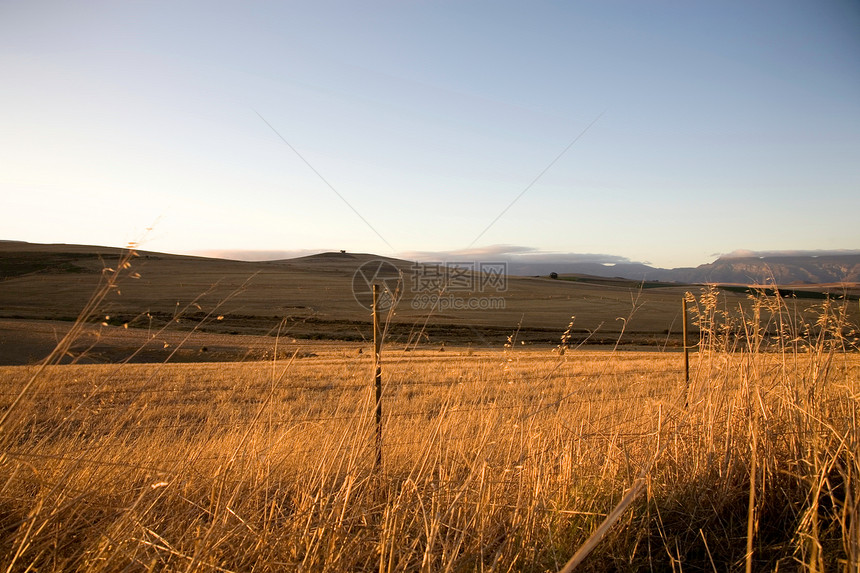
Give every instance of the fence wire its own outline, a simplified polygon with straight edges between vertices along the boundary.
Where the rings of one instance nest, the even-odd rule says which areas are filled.
[[[18,447],[13,439],[0,455],[19,461],[32,462],[38,460],[161,473],[174,471],[178,465],[222,461],[230,457],[239,464],[275,453],[282,456],[306,456],[314,454],[315,447],[291,436],[289,445],[284,444],[287,434],[301,434],[314,425],[340,424],[367,434],[363,443],[343,443],[342,451],[375,448],[371,435],[372,417],[370,401],[354,403],[352,412],[343,412],[285,415],[276,409],[291,406],[279,393],[308,391],[327,393],[337,411],[343,406],[337,393],[345,399],[358,392],[369,392],[369,382],[330,379],[314,381],[287,378],[276,382],[266,379],[242,385],[191,381],[182,386],[166,387],[151,374],[146,382],[124,380],[121,387],[75,381],[62,388],[41,387],[29,400],[48,409],[64,400],[74,406],[72,413],[54,412],[54,419],[46,412],[44,419],[26,419],[21,423]],[[584,372],[558,360],[543,374],[516,371],[519,365],[485,359],[474,372],[476,380],[451,375],[451,379],[434,380],[402,363],[385,371],[388,378],[384,384],[383,449],[394,450],[427,446],[436,439],[451,445],[475,442],[475,435],[455,436],[443,431],[437,435],[403,439],[394,434],[398,421],[421,420],[430,427],[458,417],[480,417],[488,413],[506,413],[505,422],[514,423],[544,412],[555,424],[558,435],[547,449],[530,454],[522,459],[547,454],[551,448],[573,442],[622,440],[627,444],[658,439],[661,430],[629,431],[631,422],[652,417],[658,406],[678,407],[687,392],[677,382],[661,390],[630,392],[632,384],[599,386],[599,381],[680,378],[678,368],[615,368]],[[99,457],[100,452],[116,447],[115,440],[132,441],[142,434],[169,431],[192,435],[230,430],[268,432],[268,444],[243,453],[197,453],[192,459],[163,457],[163,463],[155,466]],[[92,418],[135,413],[129,409],[139,406],[137,400],[156,401],[160,397],[167,397],[154,407],[175,406],[175,416],[183,416],[182,407],[201,404],[229,408],[234,419],[219,419],[218,409],[195,413],[196,421],[169,420],[119,419],[110,432],[94,433],[93,429],[72,426],[86,423],[97,428],[99,421]],[[471,387],[478,387],[477,403],[437,404],[433,407],[399,409],[397,393],[405,389],[436,391],[440,388]],[[36,439],[23,448],[25,435],[38,436],[41,422],[52,424],[53,437],[62,433],[66,424],[71,435],[81,437],[75,454],[50,453],[50,445]],[[599,418],[582,420],[578,430],[563,422],[567,412],[588,404],[610,409]],[[695,440],[715,425],[731,424],[729,417],[708,420],[708,425],[688,422],[672,435]],[[554,383],[567,394],[555,399],[532,393],[525,402],[522,395],[512,397],[505,394],[510,387],[531,387],[533,391],[550,388]],[[612,404],[643,404],[635,417],[613,422]],[[797,429],[768,429],[783,435],[827,435],[829,430],[817,428]],[[17,394],[8,380],[1,381],[0,400],[9,403]],[[229,395],[223,403],[211,399],[220,392]],[[258,408],[262,416],[252,422],[248,417]]]

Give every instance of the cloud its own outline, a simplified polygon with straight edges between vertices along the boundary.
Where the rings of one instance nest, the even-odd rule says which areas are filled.
[[[399,258],[421,262],[489,262],[502,261],[521,264],[531,264],[550,263],[554,264],[579,263],[620,264],[635,262],[625,257],[605,254],[545,251],[526,246],[512,245],[492,245],[486,247],[445,251],[413,251],[398,253]]]
[[[509,274],[547,274],[552,271],[572,272],[582,268],[575,266],[586,264],[595,273],[594,265],[602,265],[610,268],[618,264],[637,264],[626,257],[597,253],[581,253],[546,251],[527,246],[502,244],[476,248],[442,251],[410,251],[397,253],[395,257],[405,260],[431,264],[436,263],[446,264],[467,263],[506,263]],[[292,259],[332,251],[323,249],[315,250],[205,250],[191,253],[200,256],[243,261],[264,261]]]

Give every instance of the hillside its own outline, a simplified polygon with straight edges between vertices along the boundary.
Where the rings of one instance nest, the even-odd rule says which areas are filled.
[[[512,334],[521,343],[555,345],[575,315],[572,343],[613,344],[624,328],[624,345],[677,346],[680,329],[680,301],[685,291],[698,292],[702,287],[670,283],[641,282],[568,274],[559,278],[509,276],[499,285],[498,278],[437,267],[422,267],[410,262],[357,253],[327,253],[283,261],[243,262],[140,251],[96,312],[87,319],[96,330],[94,344],[103,344],[110,329],[182,332],[220,336],[278,336],[293,339],[331,339],[362,342],[371,338],[368,282],[376,272],[398,290],[399,302],[389,318],[388,340],[398,344],[502,346]],[[106,267],[115,267],[121,250],[73,245],[42,245],[4,242],[0,244],[0,320],[11,321],[49,321],[71,325],[99,285]],[[21,333],[40,330],[18,327],[0,330],[0,362],[22,354],[10,345],[27,337]],[[746,292],[725,292],[727,306],[734,308],[747,303]],[[447,279],[449,287],[439,298],[437,285]],[[51,347],[44,339],[41,348]]]
[[[775,283],[781,285],[808,284],[860,283],[860,254],[847,255],[793,256],[737,257],[719,258],[715,262],[697,267],[693,278],[697,278],[697,282],[709,282],[753,284]]]

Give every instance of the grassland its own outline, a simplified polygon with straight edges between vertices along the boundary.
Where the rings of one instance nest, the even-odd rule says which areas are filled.
[[[385,350],[381,464],[377,465],[370,353],[358,343],[319,343],[272,339],[271,360],[242,363],[17,366],[0,368],[3,417],[0,426],[0,564],[7,571],[347,571],[559,571],[580,547],[592,548],[581,570],[723,571],[749,567],[756,570],[855,570],[860,562],[857,419],[860,366],[854,331],[844,305],[825,303],[812,314],[796,314],[779,299],[758,298],[741,318],[724,312],[718,293],[711,291],[692,301],[703,333],[693,357],[690,385],[684,383],[681,353],[534,349],[519,344],[514,331],[503,349],[454,348],[405,350],[394,345]]]
[[[531,324],[509,310],[484,317],[482,336],[499,339],[443,345],[447,329],[468,325],[469,314],[423,318],[398,311],[388,317],[384,351],[381,441],[377,443],[371,349],[363,334],[358,341],[310,340],[295,335],[294,323],[282,318],[262,332],[263,309],[272,302],[222,268],[189,289],[227,272],[214,289],[178,305],[167,302],[168,278],[190,262],[177,257],[146,286],[126,258],[112,271],[70,272],[66,265],[94,269],[97,260],[58,263],[57,272],[25,266],[0,292],[19,307],[1,326],[22,348],[35,340],[54,348],[37,364],[0,367],[0,566],[6,571],[560,571],[573,557],[582,571],[856,570],[860,567],[860,436],[857,429],[860,362],[856,300],[801,300],[707,289],[687,295],[695,333],[690,382],[684,381],[683,355],[665,342],[680,325],[657,329],[680,306],[680,286],[633,290],[630,285],[584,285],[538,278],[510,290],[515,309],[535,311]],[[340,258],[318,260],[300,281],[288,271],[256,284],[303,287],[314,277],[315,318],[346,307],[341,291],[351,264]],[[605,332],[616,342],[599,352],[591,350],[592,329],[579,332],[568,323],[571,305],[597,321],[597,308],[618,315]],[[47,321],[86,288],[100,285],[73,320]],[[625,343],[645,334],[663,339],[647,353]],[[247,333],[220,332],[231,316],[246,316]],[[566,310],[558,324],[540,316],[547,310]],[[537,332],[552,332],[554,344],[538,344]],[[115,319],[125,311],[148,324]],[[174,312],[159,322],[157,303]],[[300,290],[289,290],[293,306],[299,305]]]

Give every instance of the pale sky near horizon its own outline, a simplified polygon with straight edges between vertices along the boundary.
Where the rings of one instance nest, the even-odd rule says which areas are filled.
[[[617,0],[557,2],[464,1],[278,2],[60,2],[4,0],[0,4],[0,145],[1,239],[119,246],[142,238],[144,249],[177,253],[345,250],[390,254],[461,251],[605,254],[664,267],[695,266],[731,251],[860,249],[860,2],[854,0],[726,2]]]

